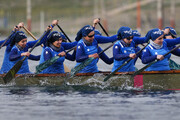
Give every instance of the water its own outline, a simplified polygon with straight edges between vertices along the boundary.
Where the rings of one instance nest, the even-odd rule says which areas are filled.
[[[136,120],[179,120],[180,116],[180,91],[141,91],[133,89],[117,90],[114,91],[102,89],[84,88],[80,86],[68,86],[30,87],[26,86],[22,87],[14,86],[6,86],[0,85],[0,120],[97,120]],[[112,65],[106,65],[100,60],[98,64],[100,70],[108,71],[112,69]],[[29,61],[30,69],[32,72],[35,71],[35,67],[39,62]],[[65,61],[66,65],[71,69],[75,64],[75,62]],[[41,48],[39,47],[33,51],[33,54],[41,54]],[[4,48],[0,50],[0,58],[2,62],[4,52]],[[173,56],[173,59],[177,62],[179,62],[179,58]],[[141,68],[143,66],[138,60],[138,68]],[[107,51],[109,56],[111,56],[112,50]]]
[[[0,116],[1,120],[51,120],[93,120],[97,119],[102,120],[120,120],[118,119],[127,120],[153,120],[179,120],[180,98],[180,93],[177,91],[151,91],[147,92],[127,91],[121,91],[115,92],[107,91],[101,92],[78,90],[80,91],[67,90],[63,90],[57,87],[2,87],[0,90],[0,97],[1,95],[0,104],[1,107],[0,112]]]

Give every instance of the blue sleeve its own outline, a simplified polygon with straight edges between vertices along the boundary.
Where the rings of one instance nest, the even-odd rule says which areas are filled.
[[[14,39],[16,31],[15,33],[13,30],[9,36],[9,38],[3,46],[6,46],[11,43],[12,40]],[[4,40],[0,41],[0,46],[4,43],[7,38]]]
[[[28,59],[37,61],[40,60],[40,55],[37,56],[29,54],[31,55],[28,57]]]
[[[6,40],[1,40],[3,41],[0,41],[0,47],[4,42]]]
[[[67,50],[72,48],[77,45],[78,42],[76,41],[71,43],[62,42],[61,45],[63,46],[64,50]]]
[[[38,42],[40,38],[41,39],[41,41],[37,44],[37,46],[41,45],[42,43],[45,43],[47,39],[47,37],[49,35],[50,31],[48,31],[47,33],[45,31],[44,34],[38,39],[38,40],[35,40],[35,41],[29,41],[29,42],[27,42],[27,44],[29,48],[32,48],[35,45],[37,41]],[[41,39],[41,37],[45,34],[45,36]],[[46,33],[46,34],[45,34]]]
[[[69,61],[74,61],[76,56],[76,51],[74,51],[72,55],[68,53],[66,55],[66,59],[71,60]]]
[[[21,54],[18,53],[17,49],[12,49],[10,53],[9,58],[10,61],[14,61],[20,58],[21,58]]]
[[[78,62],[82,62],[87,59],[88,59],[88,55],[85,55],[84,50],[82,44],[78,44],[77,46],[76,55],[76,61]]]
[[[114,59],[112,58],[114,57],[110,58],[103,52],[103,53],[98,56],[104,61],[104,62],[108,64],[112,64]],[[99,46],[98,48],[98,52],[99,54],[102,50]]]
[[[170,47],[176,45],[180,43],[180,37],[179,37],[175,39],[165,39],[163,40],[167,43],[167,47]]]
[[[141,59],[143,64],[145,64],[149,63],[153,61],[157,58],[157,55],[155,55],[151,56],[149,49],[145,48],[145,49],[142,53],[142,58]]]
[[[43,54],[44,58],[45,61],[50,59],[51,57],[52,59],[52,55],[49,49],[45,49]]]
[[[180,56],[180,49],[179,48],[177,49],[173,51],[172,50],[172,54],[177,55],[175,56]],[[175,48],[177,46],[172,47]]]
[[[117,40],[117,35],[114,35],[110,37],[101,36],[97,35],[94,36],[94,37],[97,41],[99,43],[106,43],[113,42]]]
[[[141,49],[138,45],[135,49],[135,51],[136,53],[140,51]],[[138,56],[141,60],[142,54],[142,50],[138,55],[137,53],[137,58]]]
[[[146,43],[146,37],[134,37],[133,40],[135,43],[136,44],[141,44]]]
[[[114,59],[118,60],[122,60],[128,58],[129,58],[129,54],[121,54],[122,52],[121,51],[121,47],[117,45],[114,45],[113,48],[113,55]]]

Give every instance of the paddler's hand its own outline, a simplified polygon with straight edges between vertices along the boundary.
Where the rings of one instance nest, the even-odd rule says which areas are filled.
[[[164,56],[162,55],[157,55],[157,59],[159,60],[163,60],[164,58]]]
[[[58,24],[58,20],[53,20],[52,23],[53,27],[54,26]]]
[[[18,28],[20,28],[24,27],[24,23],[22,22],[21,21],[18,25]]]
[[[54,29],[49,25],[46,29],[46,31]]]
[[[94,19],[93,23],[93,27],[95,27],[97,24],[98,22],[99,24],[100,20],[101,19],[98,18]]]
[[[96,53],[88,56],[90,58],[91,57],[95,58],[99,58],[99,55]]]
[[[129,57],[133,59],[136,58],[136,54],[129,54]]]
[[[17,26],[14,26],[13,31],[19,31],[21,29]]]
[[[66,56],[66,54],[63,50],[63,52],[61,52],[57,55],[61,57]]]
[[[164,33],[164,35],[169,34],[170,30],[169,28],[164,29],[166,30],[162,30]]]
[[[22,55],[20,56],[25,56],[29,57],[30,56],[30,52],[25,52],[20,54]]]

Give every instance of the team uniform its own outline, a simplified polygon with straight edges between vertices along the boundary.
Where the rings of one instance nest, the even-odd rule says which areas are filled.
[[[47,46],[43,49],[40,60],[40,64],[46,61],[47,60],[51,59],[52,57],[56,56],[60,53],[64,51],[72,48],[77,45],[77,41],[70,43],[62,42],[60,48],[55,47],[52,43],[59,39],[60,38],[61,38],[63,42],[63,40],[65,36],[64,36],[60,33],[56,32],[58,31],[53,31],[48,37],[47,43],[44,45]],[[75,53],[77,52],[73,52],[73,53],[71,56],[68,52],[66,55],[66,58],[65,56],[61,56],[55,63],[47,68],[40,73],[65,73],[64,68],[64,67],[63,63],[65,59],[67,59],[71,61],[74,61],[75,59]]]
[[[137,48],[136,45],[139,44],[145,43],[145,37],[133,37],[133,39],[130,45],[126,44],[123,40],[120,40],[115,43],[113,47],[113,51],[114,63],[112,70],[112,72],[114,71],[123,64],[124,64],[124,62],[128,60],[130,58],[129,55],[130,54],[132,54],[137,52],[141,49],[139,48]],[[120,72],[126,72],[135,71],[135,63],[137,59],[137,57],[134,59],[133,59],[119,70],[117,71]]]
[[[78,42],[77,46],[76,59],[77,63],[76,66],[80,64],[85,60],[88,59],[88,55],[95,54],[93,53],[98,53],[103,50],[102,49],[98,47],[98,43],[102,43],[115,42],[113,41],[117,40],[117,35],[111,36],[112,37],[107,37],[96,35],[95,34],[93,42],[89,45],[85,43],[85,39],[84,41],[83,38]],[[95,59],[88,65],[79,72],[82,73],[90,73],[99,72],[97,65],[97,63],[99,59],[97,58]],[[103,53],[100,55],[99,56],[105,63],[110,64],[113,62],[113,58],[110,58],[110,59]]]
[[[170,51],[169,48],[170,47],[175,46],[175,45],[180,43],[180,38],[175,38],[177,39],[164,39],[163,44],[161,46],[157,46],[157,44],[155,44],[152,40],[150,43],[145,49],[143,52],[142,57],[142,63],[147,64],[153,61],[157,58],[157,55],[163,55]],[[170,70],[169,63],[169,59],[171,55],[172,54],[167,54],[169,55],[166,55],[164,59],[157,62],[153,64],[145,70],[148,71],[157,71]]]
[[[1,73],[7,73],[10,69],[11,67],[9,61],[9,54],[11,50],[12,46],[10,44],[13,39],[14,39],[16,32],[13,32],[12,30],[11,36],[4,45],[5,47],[6,45],[5,54],[4,52],[4,57],[1,69]],[[0,40],[0,45],[2,45],[5,40],[1,41]]]
[[[65,73],[64,71],[64,67],[63,63],[65,59],[67,59],[73,61],[75,60],[75,52],[71,55],[67,53],[66,56],[65,58],[65,56],[61,57],[52,65],[47,68],[40,73]],[[65,51],[64,46],[67,46],[63,44],[62,43],[60,50],[56,51],[58,50],[55,50],[51,47],[46,47],[44,50],[43,56],[42,54],[40,61],[40,64],[46,61],[47,60],[48,60],[53,57],[58,55],[60,52]]]
[[[21,60],[25,57],[20,55],[22,54],[20,53],[27,52],[28,52],[28,49],[33,47],[36,43],[38,40],[34,41],[31,41],[27,42],[26,47],[24,48],[22,48],[16,44],[17,45],[14,45],[9,54],[9,59],[10,69],[20,60]],[[28,61],[28,56],[24,61],[19,71],[18,70],[18,74],[29,73],[31,73],[29,69]],[[42,44],[47,38],[47,37],[50,32],[48,32],[37,45],[38,46]],[[30,55],[29,58],[33,60],[39,60],[40,58],[40,56],[38,56]]]

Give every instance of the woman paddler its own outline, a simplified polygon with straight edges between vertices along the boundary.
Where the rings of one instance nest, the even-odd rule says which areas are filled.
[[[9,54],[12,48],[11,43],[12,40],[14,39],[16,32],[20,30],[20,29],[23,25],[24,24],[20,23],[18,25],[14,27],[13,31],[12,31],[10,36],[11,36],[4,45],[5,47],[6,45],[5,53],[4,54],[4,58],[2,64],[1,71],[3,73],[1,74],[6,73],[11,69],[11,66],[9,62]],[[3,44],[4,40],[0,42],[0,44]]]
[[[69,53],[65,53],[65,47],[67,50],[67,47],[71,44],[72,44],[70,48],[69,49],[73,47],[75,43],[65,43],[65,42],[62,44],[63,39],[59,32],[55,31],[54,31],[48,36],[47,45],[46,43],[46,48],[44,50],[43,54],[41,55],[40,64],[46,61],[47,60],[48,60],[55,56],[60,56],[60,57],[57,61],[57,62],[47,68],[40,73],[65,73],[64,70],[64,68],[63,63],[65,59],[67,59],[73,61],[75,60],[75,52],[76,54],[75,50],[71,56]]]
[[[29,53],[28,50],[28,49],[33,47],[36,43],[39,40],[33,41],[31,41],[27,42],[27,37],[23,31],[17,31],[14,39],[11,43],[11,46],[13,46],[10,52],[9,59],[10,61],[9,62],[11,66],[11,68],[20,60],[24,58],[26,55],[27,57],[24,61],[19,71],[18,70],[18,74],[31,73],[29,69],[28,60],[29,57],[32,60],[39,60],[40,58],[40,56],[35,56]],[[49,35],[50,31],[45,34],[45,35],[37,45],[38,46],[40,45],[47,40],[47,36]],[[48,25],[47,30],[51,29],[50,30],[53,28],[50,26],[49,27]],[[51,25],[54,26],[55,26],[55,24]]]
[[[117,37],[116,35],[110,37],[106,37],[98,35],[95,35],[94,28],[94,27],[90,25],[87,25],[80,29],[81,30],[77,33],[77,37],[75,39],[78,41],[76,55],[76,62],[77,62],[76,66],[80,64],[87,59],[91,57],[95,58],[92,62],[80,71],[80,73],[94,73],[99,71],[97,65],[97,63],[99,59],[99,56],[105,63],[105,61],[111,63],[111,59],[110,61],[107,59],[102,56],[104,55],[99,55],[97,54],[101,51],[100,50],[98,46],[99,43],[107,43],[116,41]],[[95,21],[98,22],[100,21]],[[96,22],[95,24],[97,24]]]
[[[169,54],[164,57],[163,55],[170,51],[168,47],[171,47],[175,45],[180,43],[180,37],[175,39],[163,39],[164,35],[164,33],[166,34],[170,32],[164,31],[164,32],[157,28],[156,28],[149,31],[149,38],[151,39],[150,43],[145,49],[143,52],[142,57],[142,62],[145,64],[147,64],[155,60],[156,59],[160,60],[159,61],[153,64],[145,70],[148,71],[157,71],[170,70],[169,63],[169,59],[171,55],[172,54]]]
[[[117,71],[120,72],[126,72],[135,71],[135,63],[137,55],[136,54],[136,45],[145,43],[146,41],[147,43],[146,37],[135,37],[133,36],[132,29],[128,27],[123,26],[122,28],[121,26],[117,33],[118,39],[118,41],[114,44],[113,49],[114,64],[112,69],[112,73],[114,71],[123,64],[129,59],[131,58],[133,59],[119,70]]]

